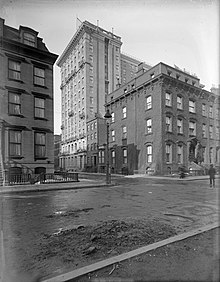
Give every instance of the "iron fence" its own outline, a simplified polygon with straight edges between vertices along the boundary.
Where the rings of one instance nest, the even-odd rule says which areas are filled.
[[[31,174],[14,174],[8,173],[7,176],[7,183],[10,185],[29,184],[46,184],[53,183],[72,182],[77,182],[79,181],[78,177],[78,173],[74,172],[69,173],[65,172],[60,172],[58,173],[51,173]]]

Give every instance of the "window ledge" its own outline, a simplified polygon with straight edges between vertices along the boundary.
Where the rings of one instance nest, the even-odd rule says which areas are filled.
[[[23,84],[25,83],[21,80],[14,79],[12,78],[8,78],[8,80],[18,82]]]
[[[166,131],[167,134],[175,134],[171,131]]]
[[[41,120],[48,121],[48,119],[47,118],[35,117],[33,118],[36,120]]]
[[[152,107],[150,108],[145,109],[145,111],[148,111],[152,109]]]
[[[48,89],[48,87],[42,85],[34,84],[32,84],[36,87],[40,87],[41,88]]]
[[[48,157],[35,157],[35,160],[44,160],[48,159]]]
[[[185,111],[184,110],[183,108],[178,108],[177,106],[177,110],[181,111]]]
[[[14,116],[24,118],[24,115],[20,114],[15,114],[9,113],[9,116]]]
[[[11,156],[8,158],[13,159],[23,159],[25,157],[21,156]]]
[[[178,135],[183,136],[185,135],[182,133],[177,133]]]
[[[154,133],[152,132],[148,133],[145,133],[145,136],[152,135]]]

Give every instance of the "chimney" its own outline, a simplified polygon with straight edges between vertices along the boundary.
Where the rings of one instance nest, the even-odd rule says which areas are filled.
[[[5,20],[1,18],[0,19],[0,36],[3,36],[4,24]]]
[[[136,73],[137,77],[138,76],[144,73],[144,63],[142,62],[138,64],[138,69]]]

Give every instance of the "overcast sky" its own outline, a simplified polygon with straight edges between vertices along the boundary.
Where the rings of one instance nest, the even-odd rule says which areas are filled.
[[[213,84],[218,86],[219,82],[219,0],[128,0],[124,1],[120,0],[76,0],[0,0],[0,17],[5,18],[5,24],[17,28],[21,25],[30,27],[38,31],[44,42],[51,52],[61,55],[65,48],[76,31],[77,27],[77,17],[82,21],[87,20],[94,24],[99,20],[99,26],[109,31],[112,31],[117,35],[121,37],[123,42],[122,51],[152,65],[163,62],[172,66],[176,65],[180,68],[185,69],[191,73],[195,74],[200,78],[200,82],[205,85],[205,89],[210,90]],[[60,134],[61,117],[60,106],[60,69],[55,65],[54,88],[55,134]]]

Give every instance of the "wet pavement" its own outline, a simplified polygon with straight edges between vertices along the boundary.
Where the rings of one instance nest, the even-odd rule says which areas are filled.
[[[159,219],[163,222],[174,225],[178,233],[191,230],[197,227],[218,221],[219,217],[218,201],[219,197],[219,189],[209,189],[208,183],[207,179],[191,182],[172,181],[161,179],[154,180],[150,179],[138,178],[140,179],[120,180],[119,185],[75,190],[64,190],[0,194],[2,215],[1,213],[3,235],[4,259],[8,269],[15,271],[32,271],[28,260],[34,252],[37,252],[34,242],[43,234],[51,234],[70,229],[77,225],[91,225],[109,220],[116,219],[120,220],[127,219],[155,219]],[[58,265],[59,271],[62,271]]]

